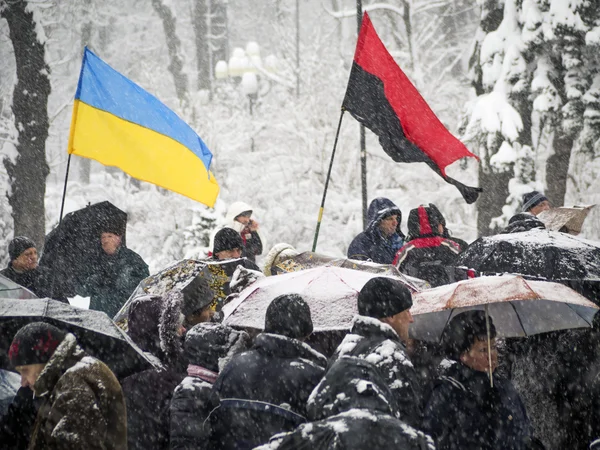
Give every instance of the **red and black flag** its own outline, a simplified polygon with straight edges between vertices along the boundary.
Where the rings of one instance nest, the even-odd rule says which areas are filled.
[[[444,127],[414,86],[392,58],[379,38],[367,13],[365,13],[359,35],[352,68],[343,106],[356,119],[377,135],[384,151],[396,162],[408,163],[425,162],[447,182],[456,186],[468,204],[475,202],[482,189],[467,186],[447,176],[444,170],[447,166],[464,157],[477,157],[472,153]]]

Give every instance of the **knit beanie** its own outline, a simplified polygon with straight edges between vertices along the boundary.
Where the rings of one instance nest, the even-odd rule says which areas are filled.
[[[393,316],[412,307],[412,295],[409,289],[398,280],[386,277],[377,277],[369,280],[362,288],[358,296],[358,313],[361,315],[379,319]]]
[[[198,313],[212,303],[214,294],[210,287],[207,279],[203,274],[199,274],[184,287],[182,288],[183,300],[181,307],[181,313],[185,316],[189,316],[195,313]]]
[[[213,256],[220,252],[235,249],[235,248],[244,249],[244,244],[242,238],[238,232],[231,228],[223,228],[216,233],[214,240],[213,251]]]
[[[264,331],[267,333],[277,334],[296,339],[304,338],[310,335],[313,330],[313,325],[309,306],[301,296],[297,294],[285,294],[277,297],[270,303],[266,311]]]
[[[476,339],[487,339],[486,315],[485,311],[479,310],[464,311],[452,318],[446,327],[442,335],[441,344],[447,356],[452,359],[458,361],[461,354],[470,350]],[[490,339],[496,338],[496,330],[491,317],[489,317],[490,333]]]
[[[522,207],[523,212],[527,212],[544,201],[548,200],[544,194],[537,191],[533,191],[523,195],[523,209]]]
[[[18,236],[13,239],[9,244],[8,248],[10,260],[13,261],[19,257],[23,252],[30,248],[35,248],[36,244],[29,238],[25,236]]]
[[[34,322],[23,327],[16,333],[10,346],[8,354],[10,362],[13,367],[35,364],[43,364],[48,362],[67,333],[50,324],[43,322]]]

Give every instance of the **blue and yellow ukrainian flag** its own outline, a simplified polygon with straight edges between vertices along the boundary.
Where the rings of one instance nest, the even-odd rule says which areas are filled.
[[[213,155],[198,135],[184,121],[152,95],[115,70],[86,48],[75,98],[68,148],[69,154],[90,158],[108,166],[116,166],[133,177],[181,194],[212,207],[219,193],[219,186],[214,176],[209,170]]]

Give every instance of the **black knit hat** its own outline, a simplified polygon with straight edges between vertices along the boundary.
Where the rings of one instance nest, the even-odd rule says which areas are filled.
[[[412,307],[412,295],[409,289],[398,280],[385,277],[377,277],[369,280],[362,288],[358,296],[358,313],[361,315],[379,319],[393,316]]]
[[[238,232],[231,228],[223,228],[216,233],[214,240],[213,251],[213,256],[222,251],[232,250],[236,248],[244,249],[244,244],[242,238]]]
[[[310,335],[313,330],[313,325],[311,315],[310,308],[303,298],[297,294],[285,294],[277,297],[270,303],[266,311],[264,332],[282,335],[296,339],[304,338]]]
[[[476,339],[487,339],[486,315],[485,311],[479,310],[472,310],[460,313],[451,319],[444,331],[441,339],[442,347],[448,357],[458,361],[462,353],[469,351]],[[489,317],[490,331],[490,339],[496,338],[496,330],[491,317]]]
[[[35,248],[36,244],[29,238],[25,236],[18,236],[13,239],[9,244],[8,248],[10,260],[13,261],[19,257],[23,252],[30,248]]]
[[[22,327],[15,335],[11,344],[8,354],[10,362],[13,367],[35,364],[42,364],[48,362],[67,333],[54,326],[44,322],[35,322]]]
[[[523,195],[523,209],[522,207],[523,212],[527,212],[544,201],[548,200],[544,194],[537,191],[533,191]]]
[[[214,294],[210,287],[207,279],[203,274],[199,274],[184,287],[182,288],[183,300],[181,307],[181,311],[184,316],[189,316],[195,313],[198,313],[212,303]]]

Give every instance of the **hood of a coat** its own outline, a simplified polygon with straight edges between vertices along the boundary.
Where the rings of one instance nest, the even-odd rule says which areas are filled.
[[[394,341],[401,342],[400,338],[394,329],[389,325],[382,322],[378,319],[366,316],[356,315],[353,319],[351,329],[351,333],[366,338],[379,338],[382,340],[388,339]]]
[[[374,230],[381,220],[394,214],[398,215],[398,228],[399,230],[402,219],[402,214],[400,209],[390,200],[382,196],[371,201],[368,210],[368,230]]]
[[[56,384],[65,371],[77,364],[86,355],[82,348],[77,344],[77,340],[73,334],[68,333],[58,346],[50,359],[40,374],[33,387],[33,390],[36,396],[40,397],[45,395],[53,390]]]
[[[211,371],[218,373],[223,366],[236,354],[246,350],[250,340],[248,334],[243,331],[238,331],[226,325],[215,323],[202,323],[195,326],[188,331],[185,338],[184,349],[185,355],[189,363],[194,365],[203,367]]]
[[[408,223],[408,227],[409,239],[428,237],[440,236],[438,229],[438,225],[441,224],[438,214],[429,207],[421,205],[417,208],[411,210],[409,214]]]
[[[247,203],[240,201],[238,201],[231,204],[228,209],[225,218],[226,222],[233,222],[237,216],[245,212],[249,211],[253,211],[253,207]]]
[[[296,339],[280,335],[268,333],[261,333],[256,337],[253,348],[263,353],[274,356],[285,358],[297,358],[306,359],[319,366],[325,368],[327,365],[327,358],[323,355],[313,349],[308,345]]]

